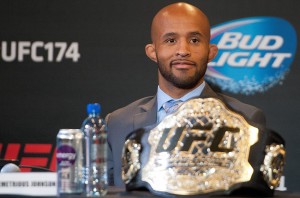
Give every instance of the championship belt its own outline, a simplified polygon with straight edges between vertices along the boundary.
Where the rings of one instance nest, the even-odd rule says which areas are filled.
[[[198,195],[207,194],[218,195],[241,194],[247,193],[268,196],[272,196],[275,188],[279,185],[280,178],[282,174],[285,160],[285,154],[284,141],[279,135],[256,124],[250,125],[243,116],[229,109],[221,100],[213,98],[200,98],[187,101],[174,113],[164,118],[158,125],[137,130],[130,134],[127,138],[123,149],[122,160],[122,178],[128,191],[148,188],[152,193],[163,196],[175,195]]]

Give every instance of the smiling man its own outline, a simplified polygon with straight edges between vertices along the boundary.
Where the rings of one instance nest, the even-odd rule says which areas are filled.
[[[214,58],[217,53],[217,46],[210,43],[210,26],[209,21],[205,14],[195,6],[185,3],[180,2],[169,5],[161,9],[155,16],[152,21],[151,32],[152,43],[146,45],[145,49],[147,56],[157,64],[158,68],[158,86],[156,95],[140,99],[128,105],[109,114],[106,119],[108,128],[108,142],[109,146],[108,167],[110,175],[110,184],[120,186],[124,186],[121,176],[121,161],[122,149],[127,135],[134,130],[158,123],[167,115],[169,101],[175,102],[184,102],[192,98],[204,98],[209,97],[218,98],[225,102],[229,108],[240,113],[249,121],[265,125],[265,116],[261,110],[253,106],[241,102],[228,96],[214,92],[204,80],[204,76],[207,68],[207,64]]]
[[[157,63],[159,71],[158,76],[160,89],[173,98],[180,98],[201,84],[207,67],[207,63],[214,58],[217,52],[217,45],[210,45],[210,26],[207,17],[198,9],[190,5],[182,3],[178,3],[169,6],[163,9],[154,17],[151,29],[152,44],[148,44],[146,47],[146,53],[148,57]]]

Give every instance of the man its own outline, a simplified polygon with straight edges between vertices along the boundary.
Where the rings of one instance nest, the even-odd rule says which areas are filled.
[[[127,106],[117,110],[107,116],[109,152],[109,171],[113,171],[113,184],[119,186],[124,186],[121,177],[121,155],[126,136],[136,129],[155,124],[161,121],[166,114],[164,110],[164,103],[170,100],[176,100],[185,101],[191,98],[198,97],[214,97],[221,98],[232,109],[244,115],[247,120],[265,125],[265,117],[261,110],[249,105],[243,103],[230,97],[215,93],[204,80],[204,76],[207,68],[207,64],[217,55],[217,46],[210,43],[210,25],[207,17],[201,10],[187,3],[176,3],[167,6],[160,10],[155,16],[152,22],[151,33],[152,43],[145,46],[145,50],[148,57],[158,64],[158,87],[157,94],[154,96],[143,98],[132,103]]]

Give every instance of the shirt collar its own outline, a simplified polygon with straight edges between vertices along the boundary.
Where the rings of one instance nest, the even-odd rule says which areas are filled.
[[[199,97],[199,96],[203,90],[205,85],[205,81],[202,83],[197,87],[190,92],[185,95],[182,97],[178,99],[175,99],[171,97],[161,90],[159,86],[158,85],[157,92],[157,111],[159,111],[164,103],[170,100],[180,100],[184,102],[190,99],[195,97]]]

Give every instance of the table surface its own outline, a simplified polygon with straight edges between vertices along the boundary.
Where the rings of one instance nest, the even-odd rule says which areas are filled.
[[[108,198],[150,198],[160,197],[150,193],[149,191],[132,191],[128,192],[123,188],[121,188],[110,186],[108,190],[108,194],[103,197]],[[274,197],[277,198],[291,198],[298,197],[300,198],[300,192],[295,192],[279,191],[275,191]],[[31,197],[31,196],[11,195],[0,195],[1,198],[3,197],[8,198],[20,198]],[[85,198],[85,196],[81,195],[75,195],[69,194],[71,195],[64,195],[59,197],[68,198]],[[202,195],[203,196],[198,195],[200,196],[185,196],[186,197],[207,197]],[[225,198],[231,196],[212,196],[215,197],[220,197]],[[49,198],[53,198],[56,196],[50,196],[52,197],[47,197]],[[248,196],[244,196],[242,197],[246,197]],[[180,196],[183,197],[185,197],[184,196]],[[233,196],[236,197],[238,196]]]

